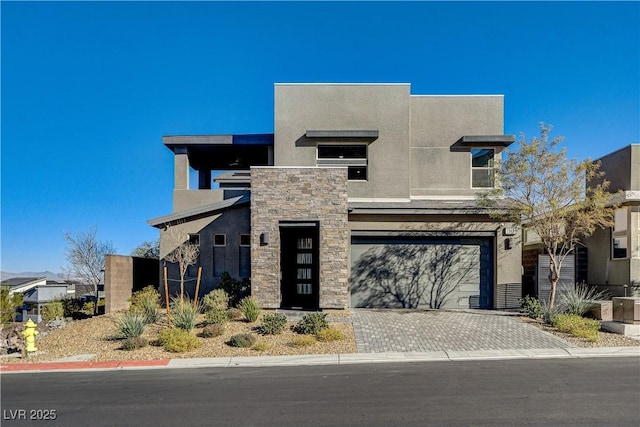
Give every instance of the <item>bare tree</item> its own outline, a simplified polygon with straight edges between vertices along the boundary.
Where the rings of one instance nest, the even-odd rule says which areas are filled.
[[[551,288],[549,299],[549,307],[553,307],[555,303],[556,286],[560,277],[563,261],[578,245],[582,237],[589,236],[599,227],[611,226],[615,206],[612,202],[614,196],[607,191],[609,183],[603,179],[604,173],[599,170],[600,164],[589,160],[579,161],[568,158],[566,148],[559,149],[559,144],[564,138],[559,136],[549,140],[549,136],[552,126],[540,123],[540,137],[533,137],[529,143],[522,133],[516,151],[507,151],[507,158],[496,172],[500,188],[477,194],[481,205],[488,207],[501,208],[497,216],[524,226],[538,235],[550,259],[550,273],[548,277]]]
[[[199,255],[199,245],[192,244],[189,239],[189,234],[180,231],[179,224],[173,226],[169,226],[165,232],[169,247],[172,249],[163,257],[166,261],[178,264],[180,279],[180,298],[184,301],[184,280],[189,266],[194,264],[198,261]]]
[[[103,279],[105,266],[105,256],[115,252],[115,248],[111,242],[104,242],[97,240],[96,236],[97,230],[93,228],[88,231],[78,233],[74,235],[68,232],[64,232],[64,238],[67,242],[66,253],[66,259],[70,266],[69,272],[86,284],[93,285],[96,299],[94,307],[94,314],[97,314],[99,297],[98,286]]]

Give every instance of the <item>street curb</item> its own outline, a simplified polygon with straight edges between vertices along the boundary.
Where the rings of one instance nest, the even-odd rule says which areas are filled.
[[[581,358],[624,357],[640,357],[640,345],[631,347],[570,348],[495,350],[463,351],[405,352],[336,354],[330,355],[261,356],[253,357],[229,357],[117,361],[76,362],[13,363],[0,365],[0,374],[47,372],[107,371],[114,370],[130,370],[170,368],[174,369],[195,368],[274,367],[298,366],[341,365],[383,363],[431,362],[436,361],[453,362],[491,360]]]
[[[166,367],[171,359],[159,359],[157,360],[140,360],[118,361],[103,361],[55,362],[23,363],[0,364],[0,374],[11,373],[42,372],[60,372],[83,371],[98,371],[124,369],[146,369]]]

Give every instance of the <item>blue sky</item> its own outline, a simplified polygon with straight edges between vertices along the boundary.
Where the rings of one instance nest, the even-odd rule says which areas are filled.
[[[173,154],[162,145],[162,135],[193,134],[258,133],[273,132],[273,83],[281,82],[411,82],[413,94],[505,94],[505,133],[536,135],[540,120],[553,124],[555,135],[563,135],[571,157],[596,158],[640,139],[640,3],[552,2],[411,2],[407,3],[179,2],[1,2],[1,156],[1,269],[7,271],[59,271],[65,266],[63,233],[84,231],[96,226],[99,239],[112,241],[119,253],[127,254],[142,241],[157,238],[157,231],[146,224],[147,219],[170,213],[173,178]]]

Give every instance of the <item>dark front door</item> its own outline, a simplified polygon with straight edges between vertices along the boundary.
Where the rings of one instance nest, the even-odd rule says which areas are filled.
[[[317,309],[319,305],[319,286],[318,247],[319,239],[317,226],[288,224],[280,228],[281,238],[281,281],[282,307],[301,309]]]

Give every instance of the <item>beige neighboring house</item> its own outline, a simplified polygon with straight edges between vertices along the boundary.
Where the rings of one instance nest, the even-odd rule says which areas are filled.
[[[640,296],[640,144],[632,144],[597,159],[601,162],[601,170],[605,172],[605,178],[611,182],[610,192],[622,191],[617,200],[621,206],[615,211],[614,226],[608,229],[598,230],[591,238],[584,240],[588,253],[588,269],[587,282],[592,285],[599,285],[608,290],[615,296]]]
[[[410,84],[328,84],[276,84],[274,88],[274,132],[266,134],[164,136],[163,143],[174,155],[173,211],[147,222],[160,230],[162,259],[179,244],[167,230],[178,226],[184,239],[200,246],[201,294],[215,288],[223,273],[251,280],[251,293],[263,307],[314,310],[377,307],[503,308],[517,306],[521,293],[521,255],[520,232],[514,225],[497,221],[476,203],[476,193],[493,188],[503,149],[515,141],[514,135],[504,135],[504,97],[500,95],[412,95]],[[168,263],[171,288],[175,292],[178,275],[175,266]],[[188,271],[187,291],[193,295],[196,267]]]

